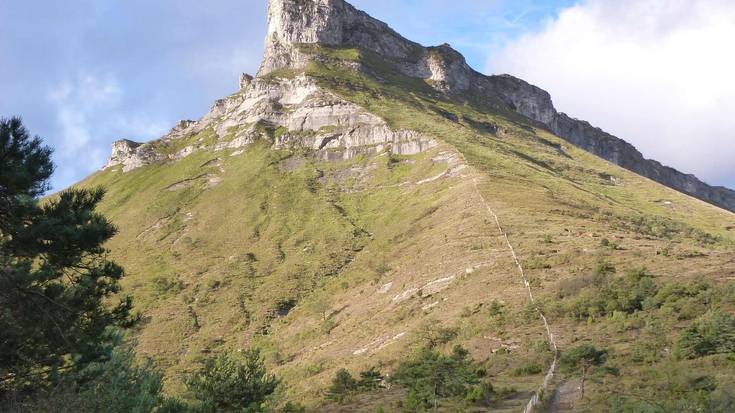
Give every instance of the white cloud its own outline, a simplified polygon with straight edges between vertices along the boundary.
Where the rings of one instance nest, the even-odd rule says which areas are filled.
[[[83,74],[61,83],[47,94],[48,100],[55,109],[55,120],[56,128],[54,161],[58,165],[56,180],[65,184],[69,184],[78,179],[78,170],[89,171],[101,167],[109,154],[109,140],[120,137],[115,135],[119,133],[133,134],[132,139],[143,137],[147,139],[164,134],[165,127],[162,123],[128,114],[123,115],[124,96],[116,78],[110,75],[100,76],[89,74]]]
[[[489,57],[486,70],[496,73],[510,73],[550,91],[558,109],[578,118],[585,119],[634,144],[647,156],[671,165],[685,172],[692,172],[713,183],[734,182],[735,178],[735,56],[732,49],[735,38],[735,2],[728,0],[584,0],[578,5],[562,10],[557,18],[547,21],[539,32],[528,34],[510,42]]]

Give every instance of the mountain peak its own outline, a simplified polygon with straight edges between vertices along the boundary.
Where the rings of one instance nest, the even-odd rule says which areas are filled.
[[[677,190],[735,212],[735,191],[708,185],[692,175],[683,173],[646,158],[632,145],[589,124],[556,111],[549,92],[509,75],[487,76],[472,69],[461,54],[446,43],[433,47],[424,47],[403,37],[383,22],[372,17],[343,0],[268,0],[268,29],[264,58],[257,76],[262,76],[279,69],[303,69],[313,57],[301,50],[301,45],[316,44],[331,47],[350,47],[374,53],[393,64],[397,70],[408,76],[424,79],[439,91],[465,100],[467,91],[503,102],[507,108],[541,124],[550,131],[573,144],[618,165]]]
[[[497,110],[518,113],[572,144],[604,159],[657,182],[728,210],[735,211],[735,192],[726,188],[709,186],[692,175],[682,173],[653,160],[646,159],[634,146],[587,123],[557,111],[548,92],[527,82],[509,75],[487,76],[472,69],[461,54],[446,43],[437,46],[425,47],[402,36],[383,22],[374,18],[343,0],[268,0],[268,25],[263,60],[255,78],[242,74],[239,84],[241,93],[231,99],[220,100],[211,113],[202,118],[198,125],[186,131],[199,131],[229,107],[241,104],[241,98],[275,88],[273,93],[294,98],[310,95],[314,79],[309,79],[308,63],[324,59],[319,49],[305,46],[317,45],[329,48],[350,48],[373,55],[369,59],[382,61],[388,69],[425,82],[446,98],[462,102],[473,99],[483,100]],[[157,160],[147,146],[137,148],[118,143],[109,166],[122,163],[131,168]],[[269,84],[268,77],[283,69],[305,75],[285,89]],[[370,72],[363,58],[347,62],[349,69]],[[221,126],[217,136],[224,135],[235,123]],[[131,153],[136,160],[125,163],[118,159],[131,159]],[[267,121],[277,123],[281,119],[270,119],[270,113]],[[260,119],[252,118],[245,121],[257,123]],[[243,143],[251,139],[242,136]]]
[[[262,76],[278,69],[301,67],[309,60],[295,46],[303,44],[318,44],[328,46],[340,46],[347,45],[369,50],[389,58],[406,59],[421,46],[406,39],[382,22],[357,9],[343,0],[268,0],[268,28],[264,59],[258,74]]]

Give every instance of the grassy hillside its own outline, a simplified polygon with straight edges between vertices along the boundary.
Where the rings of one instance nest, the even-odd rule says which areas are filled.
[[[691,382],[710,375],[716,384],[706,397],[731,385],[735,360],[724,354],[678,359],[673,354],[681,332],[710,310],[731,313],[735,307],[735,215],[656,184],[573,147],[534,124],[502,110],[485,97],[442,98],[427,82],[401,76],[389,63],[355,49],[308,49],[322,58],[305,70],[325,88],[385,119],[393,127],[420,131],[440,141],[439,146],[413,157],[382,154],[332,162],[320,161],[305,149],[273,150],[267,138],[248,146],[244,152],[203,150],[178,161],[147,166],[127,173],[114,168],[94,174],[79,185],[103,185],[109,191],[102,210],[120,227],[120,233],[109,245],[115,258],[128,269],[124,285],[144,317],[136,333],[139,354],[155,357],[166,368],[168,392],[183,393],[182,378],[196,368],[203,355],[230,348],[261,347],[269,366],[284,379],[283,393],[318,411],[397,411],[403,392],[397,387],[354,396],[339,404],[324,401],[325,390],[337,370],[344,366],[354,374],[374,366],[387,373],[428,343],[446,353],[455,343],[465,346],[498,393],[491,407],[459,401],[443,402],[443,411],[519,411],[539,384],[553,356],[541,321],[530,303],[515,263],[485,203],[499,216],[563,352],[583,342],[610,350],[609,365],[618,371],[596,371],[575,411],[602,411],[631,404],[633,412],[648,399],[690,397]],[[642,278],[651,279],[655,287],[644,290],[647,300],[624,305],[609,297],[635,290]],[[343,64],[346,59],[364,65],[360,73]],[[572,371],[559,373],[558,381],[577,380]],[[295,76],[292,71],[271,74],[273,78]]]

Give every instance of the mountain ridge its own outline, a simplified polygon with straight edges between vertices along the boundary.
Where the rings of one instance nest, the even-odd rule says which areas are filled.
[[[576,119],[556,110],[550,94],[539,87],[508,74],[487,76],[471,68],[460,53],[447,44],[427,48],[405,38],[387,25],[342,0],[268,0],[268,31],[263,61],[255,77],[262,77],[280,69],[304,68],[311,59],[297,45],[317,44],[331,46],[350,45],[366,49],[396,61],[398,68],[406,75],[430,80],[437,90],[457,96],[470,90],[497,97],[511,110],[540,123],[550,131],[577,146],[618,165],[662,184],[735,213],[735,191],[725,187],[708,185],[692,174],[686,174],[652,159],[647,159],[631,144],[583,120]],[[252,77],[243,73],[240,84],[241,90],[252,81]],[[122,146],[114,149],[113,159],[123,150],[124,144],[115,143]],[[153,161],[157,158],[148,153],[146,161]]]
[[[199,121],[182,121],[161,139],[142,144],[120,140],[108,165],[79,184],[109,189],[100,208],[121,230],[108,247],[128,272],[123,287],[132,294],[143,321],[134,333],[139,354],[156,359],[165,373],[167,392],[184,395],[183,381],[209,352],[258,347],[269,368],[284,380],[284,393],[315,411],[349,412],[401,411],[402,388],[381,389],[344,404],[325,402],[325,390],[339,368],[355,373],[375,367],[388,374],[426,345],[446,353],[455,345],[464,345],[498,391],[492,403],[468,406],[462,400],[441,401],[440,412],[520,411],[537,392],[555,356],[551,333],[562,352],[583,340],[614,349],[610,360],[621,368],[621,379],[610,378],[614,386],[638,376],[641,366],[627,358],[648,314],[665,317],[669,337],[684,326],[678,307],[668,313],[637,312],[616,314],[626,328],[613,324],[610,310],[588,310],[589,282],[625,279],[622,274],[645,265],[659,284],[699,278],[721,284],[734,276],[735,219],[731,213],[656,183],[568,143],[538,121],[519,114],[492,89],[501,90],[523,110],[551,122],[554,109],[533,97],[546,92],[508,76],[485,80],[483,93],[472,92],[471,72],[461,55],[446,45],[422,49],[386,31],[383,48],[393,47],[405,60],[385,59],[376,52],[343,44],[285,43],[278,30],[284,19],[267,34],[274,56],[255,77],[241,75],[239,91],[218,100]],[[345,3],[330,1],[270,1],[277,15],[297,20],[294,27],[333,27],[334,9],[353,16],[336,18],[360,27],[386,29]],[[548,319],[548,328],[529,302],[530,291]],[[607,395],[607,380],[587,385]],[[609,401],[590,398],[582,402],[596,407]],[[715,374],[698,364],[687,365],[691,370]],[[703,309],[687,302],[693,314]]]
[[[269,27],[264,61],[258,73],[262,75],[279,68],[283,64],[303,64],[303,56],[289,54],[295,48],[287,46],[299,43],[318,43],[332,46],[349,45],[365,48],[388,58],[400,60],[399,69],[409,76],[426,78],[436,82],[435,87],[449,93],[459,94],[472,88],[482,93],[492,93],[499,97],[513,110],[531,119],[542,123],[551,131],[569,142],[618,165],[665,185],[731,211],[735,211],[735,191],[728,188],[708,185],[691,174],[686,174],[653,160],[647,159],[631,144],[583,121],[558,112],[553,105],[550,94],[542,89],[510,75],[486,76],[472,69],[461,54],[447,44],[426,48],[403,37],[384,23],[355,8],[343,0],[321,0],[310,2],[295,0],[269,0]],[[314,20],[293,18],[299,16],[314,16]]]

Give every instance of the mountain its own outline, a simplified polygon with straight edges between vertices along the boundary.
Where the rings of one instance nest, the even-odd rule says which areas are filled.
[[[374,366],[387,374],[425,345],[447,352],[454,345],[463,345],[495,390],[490,404],[443,400],[440,411],[521,411],[545,382],[544,401],[560,412],[571,399],[577,409],[603,410],[613,402],[636,403],[630,396],[671,398],[687,391],[665,393],[663,370],[686,382],[707,376],[709,393],[726,388],[733,362],[719,351],[676,360],[670,357],[685,331],[710,322],[702,314],[730,314],[735,304],[735,214],[654,182],[636,172],[732,209],[732,195],[645,159],[629,144],[555,111],[548,93],[510,76],[484,76],[470,69],[462,56],[447,45],[426,48],[403,38],[388,26],[341,0],[270,0],[265,55],[256,77],[242,74],[237,92],[215,102],[210,111],[197,121],[182,121],[162,138],[145,144],[123,139],[115,143],[107,166],[78,184],[108,188],[102,210],[121,230],[109,245],[113,257],[126,267],[125,288],[144,317],[135,332],[138,353],[155,358],[165,370],[167,392],[183,393],[182,379],[207,355],[231,348],[260,347],[269,367],[284,380],[283,396],[300,401],[313,411],[399,411],[403,390],[398,386],[357,395],[341,404],[324,401],[325,390],[340,367],[356,373]],[[585,342],[610,350],[607,370],[597,370],[583,401],[578,398],[576,372],[555,368],[558,354]]]

